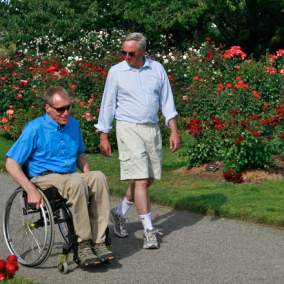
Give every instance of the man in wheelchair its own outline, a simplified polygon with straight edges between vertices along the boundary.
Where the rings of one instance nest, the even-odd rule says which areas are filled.
[[[103,173],[99,171],[91,171],[88,163],[84,154],[85,148],[78,121],[69,115],[72,105],[72,101],[67,91],[59,86],[54,86],[47,89],[44,96],[46,114],[29,122],[18,139],[6,154],[6,169],[14,179],[27,193],[28,203],[32,204],[37,208],[44,205],[44,201],[36,186],[44,190],[54,186],[71,207],[75,232],[78,240],[78,256],[80,265],[84,267],[102,262],[113,260],[114,256],[106,244],[106,232],[108,225],[110,206],[108,187],[106,179]],[[78,166],[82,173],[76,172]]]

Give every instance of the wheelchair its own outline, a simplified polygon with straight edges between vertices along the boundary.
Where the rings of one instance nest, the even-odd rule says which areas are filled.
[[[25,266],[34,267],[41,265],[46,261],[51,253],[53,247],[55,235],[55,225],[58,225],[59,229],[64,241],[62,255],[60,255],[57,267],[61,273],[68,273],[68,254],[73,251],[73,258],[74,262],[80,265],[80,261],[78,257],[78,249],[77,238],[73,224],[72,214],[66,201],[58,192],[56,188],[51,188],[43,190],[38,189],[44,200],[44,205],[37,209],[33,206],[27,203],[27,193],[19,186],[11,195],[6,204],[3,219],[3,230],[6,243],[10,253],[17,256],[19,263]],[[109,230],[107,227],[106,236],[106,244],[110,246]]]

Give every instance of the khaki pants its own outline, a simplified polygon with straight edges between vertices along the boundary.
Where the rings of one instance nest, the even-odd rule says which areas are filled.
[[[67,200],[68,204],[71,204],[71,209],[75,231],[78,237],[78,241],[91,240],[96,243],[101,243],[105,241],[105,232],[108,225],[110,206],[108,187],[105,175],[99,171],[91,171],[87,173],[60,174],[52,173],[44,176],[40,176],[32,178],[31,181],[44,190],[50,187],[56,187],[61,195]],[[90,206],[88,208],[88,202],[90,202]]]

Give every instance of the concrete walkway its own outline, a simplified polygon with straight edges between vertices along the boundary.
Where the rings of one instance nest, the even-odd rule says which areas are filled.
[[[277,283],[284,283],[284,230],[265,226],[244,223],[227,219],[206,217],[186,212],[182,212],[159,206],[153,206],[154,221],[164,232],[163,242],[159,250],[142,250],[142,231],[135,210],[130,211],[129,236],[126,240],[113,237],[113,251],[118,258],[117,262],[110,265],[102,265],[89,271],[83,271],[74,264],[70,273],[66,275],[59,274],[56,267],[58,255],[61,251],[62,237],[57,234],[54,248],[52,254],[46,263],[40,268],[28,268],[21,266],[16,275],[34,279],[38,283],[66,283],[70,284],[85,283],[194,283],[200,284],[205,283],[212,284],[227,283],[246,284],[253,283],[257,284],[262,283],[272,284]],[[2,219],[5,202],[15,187],[15,185],[7,175],[0,175],[0,214]],[[0,258],[5,258],[9,254],[2,233],[0,240]],[[117,198],[112,198],[113,207],[118,202]]]

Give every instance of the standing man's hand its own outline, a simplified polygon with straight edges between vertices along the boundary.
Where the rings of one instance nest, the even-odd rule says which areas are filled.
[[[108,134],[106,133],[101,133],[100,138],[100,150],[102,154],[106,156],[110,156],[112,155],[112,151],[110,143],[108,139]]]
[[[179,132],[171,132],[171,134],[169,140],[170,148],[172,152],[174,152],[179,149],[179,148],[181,144],[181,139],[179,134],[177,133]]]
[[[169,120],[169,126],[171,130],[171,133],[169,139],[170,148],[172,152],[175,152],[180,147],[181,143],[181,139],[177,129],[176,120],[174,117],[173,119]]]

